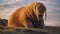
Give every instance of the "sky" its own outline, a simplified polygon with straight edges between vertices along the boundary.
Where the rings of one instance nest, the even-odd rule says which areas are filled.
[[[47,20],[45,20],[45,25],[48,26],[60,26],[60,0],[0,0],[0,18],[4,19],[8,19],[8,18],[11,14],[12,13],[17,9],[30,3],[35,1],[43,3],[46,7],[47,9]]]

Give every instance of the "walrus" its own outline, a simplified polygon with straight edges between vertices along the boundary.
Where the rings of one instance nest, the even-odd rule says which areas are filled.
[[[45,19],[47,17],[46,10],[46,8],[43,3],[37,2],[32,2],[32,3],[26,6],[22,7],[18,9],[13,13],[12,14],[9,18],[8,21],[8,26],[11,27],[18,27],[31,28],[44,28],[45,24],[44,26],[44,21],[43,16],[45,13]]]

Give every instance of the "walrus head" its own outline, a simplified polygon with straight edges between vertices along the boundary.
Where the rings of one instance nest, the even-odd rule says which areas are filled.
[[[46,8],[43,4],[43,3],[38,2],[34,2],[30,5],[32,5],[34,13],[35,13],[38,20],[39,20],[39,15],[44,15],[45,12],[45,21],[47,17]]]

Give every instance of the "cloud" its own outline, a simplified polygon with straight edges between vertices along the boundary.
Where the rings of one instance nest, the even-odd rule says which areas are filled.
[[[46,22],[45,25],[48,26],[60,26],[60,23],[58,22]]]
[[[0,7],[13,7],[17,5],[18,7],[19,4],[23,5],[23,2],[26,0],[8,0],[10,1],[6,0],[5,2],[5,4],[2,0],[3,4],[0,4]]]
[[[17,9],[15,8],[6,8],[2,10],[0,10],[0,18],[7,19],[8,19],[8,18],[11,14],[12,13]]]
[[[0,18],[4,19],[8,19],[9,16],[5,15],[0,15]]]
[[[13,12],[13,10],[17,8],[19,4],[17,4],[25,1],[26,0],[8,0],[10,1],[6,0],[2,0],[3,4],[0,4],[0,15],[4,14],[2,15],[9,14],[12,12]],[[1,2],[1,1],[0,0],[0,2]],[[4,2],[5,2],[5,3],[4,4]]]
[[[18,2],[24,2],[26,0],[1,0],[0,3],[1,4],[8,4]]]

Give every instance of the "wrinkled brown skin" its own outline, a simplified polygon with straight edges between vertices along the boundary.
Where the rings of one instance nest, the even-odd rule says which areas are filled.
[[[24,27],[24,28],[44,28],[44,20],[43,20],[43,14],[44,14],[44,12],[46,12],[46,9],[44,5],[38,2],[33,2],[33,3],[31,3],[30,5],[24,7],[22,7],[17,10],[10,16],[8,20],[8,25],[9,27]],[[36,10],[39,11],[40,13],[43,13],[38,15],[39,16],[39,20],[37,19],[37,17],[36,17]],[[38,5],[40,5],[39,7]],[[36,3],[36,4],[35,4]],[[37,6],[38,6],[38,7]]]

